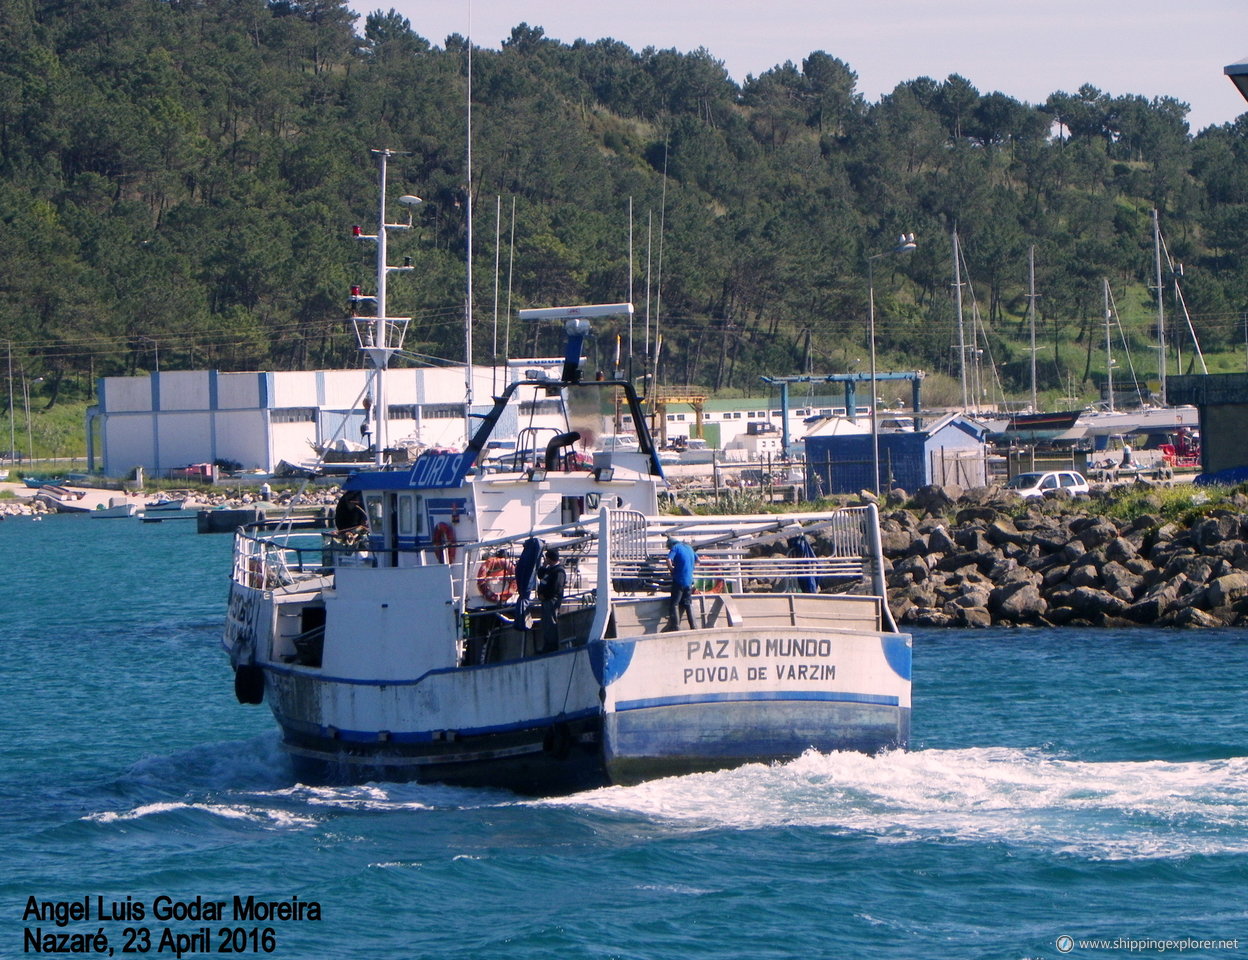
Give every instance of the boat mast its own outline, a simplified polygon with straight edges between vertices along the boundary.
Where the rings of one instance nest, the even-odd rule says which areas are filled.
[[[466,446],[472,438],[473,368],[472,320],[473,310],[473,234],[472,130],[472,44],[470,29],[467,46],[467,98],[466,119],[467,135],[466,158],[466,273],[465,324],[465,397],[464,402],[465,442]]]
[[[1154,235],[1156,283],[1158,316],[1157,325],[1157,339],[1160,400],[1163,407],[1167,404],[1164,305],[1164,296],[1161,261],[1161,241],[1158,215],[1158,211],[1154,208],[1152,212]]]
[[[1035,248],[1034,244],[1029,247],[1029,291],[1028,298],[1029,302],[1030,350],[1031,397],[1030,404],[1032,412],[1038,412],[1037,385],[1037,364],[1035,316],[1035,265],[1034,260]]]
[[[1113,379],[1112,373],[1114,362],[1112,355],[1111,340],[1111,318],[1110,291],[1108,279],[1104,277],[1103,281],[1106,353],[1108,411],[1113,414],[1115,410]]]
[[[954,283],[956,295],[959,348],[959,361],[962,408],[964,412],[969,410],[967,390],[966,351],[963,311],[962,282],[960,268],[960,255],[958,235],[956,227],[952,235],[954,267]]]
[[[375,235],[364,234],[359,226],[352,228],[355,239],[375,241],[376,245],[376,296],[363,296],[358,285],[351,288],[352,319],[360,347],[372,368],[369,378],[367,409],[365,415],[366,427],[371,420],[374,443],[374,464],[381,467],[388,444],[388,420],[384,373],[392,356],[401,349],[410,317],[390,317],[387,312],[387,277],[391,271],[409,271],[414,269],[408,256],[402,266],[388,266],[387,261],[387,244],[388,230],[411,230],[410,212],[408,223],[388,223],[386,219],[387,158],[400,154],[388,149],[373,149],[373,153],[379,158],[379,195],[378,229]],[[362,302],[375,303],[375,315],[371,317],[355,316],[355,307]],[[405,195],[399,198],[400,203],[411,208],[422,201],[418,196]]]

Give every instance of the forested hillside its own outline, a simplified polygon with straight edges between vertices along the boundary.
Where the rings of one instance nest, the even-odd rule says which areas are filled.
[[[6,0],[0,7],[0,333],[14,370],[46,404],[85,396],[94,377],[162,368],[279,369],[357,364],[345,297],[352,282],[371,290],[373,247],[350,239],[351,224],[376,227],[376,147],[405,152],[390,163],[391,192],[420,194],[415,229],[392,242],[392,261],[410,254],[417,270],[391,279],[391,312],[414,317],[408,345],[418,355],[462,359],[469,189],[473,212],[475,358],[486,361],[509,342],[515,356],[557,347],[505,322],[510,307],[624,300],[635,299],[634,358],[663,338],[659,379],[717,389],[757,389],[758,376],[866,369],[868,273],[874,277],[880,368],[950,370],[957,366],[951,234],[956,226],[963,249],[967,324],[977,312],[991,357],[1013,391],[1027,389],[1028,248],[1035,248],[1040,387],[1088,392],[1104,367],[1104,280],[1108,280],[1138,368],[1156,370],[1152,211],[1156,208],[1200,344],[1226,367],[1244,360],[1248,292],[1248,121],[1192,133],[1184,104],[1082,88],[1031,106],[960,79],[913,78],[874,104],[859,95],[852,67],[829,50],[733,84],[712,51],[634,50],[610,39],[564,44],[520,23],[500,51],[469,49],[463,37],[430,38],[394,12],[357,17],[339,0]],[[1173,349],[1190,358],[1185,319],[1168,304]],[[602,327],[593,346],[597,366],[611,364],[614,332]],[[905,258],[887,255],[901,232],[915,232],[919,248]],[[473,141],[471,179],[465,158],[470,61]]]

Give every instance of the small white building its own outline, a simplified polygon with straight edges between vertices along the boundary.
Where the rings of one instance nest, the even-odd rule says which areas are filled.
[[[745,430],[723,446],[726,460],[743,462],[758,461],[768,458],[780,458],[784,456],[783,435],[774,422],[767,421],[749,421]]]
[[[153,476],[194,463],[234,461],[247,470],[274,471],[282,460],[297,464],[314,458],[316,449],[339,439],[361,442],[368,372],[361,370],[328,370],[300,372],[225,372],[211,371],[156,372],[143,377],[108,377],[99,381],[99,402],[87,412],[88,467],[114,477],[124,475],[140,465]],[[461,367],[391,368],[385,376],[389,444],[410,441],[421,445],[461,448],[480,421],[465,424],[465,368]],[[544,371],[557,379],[562,360],[529,360],[503,368],[473,367],[473,415],[489,412],[493,395],[502,391],[509,382]],[[541,393],[509,408],[494,436],[515,436],[521,423],[563,424],[563,401],[557,392],[549,397]]]
[[[710,398],[704,402],[702,415],[703,437],[712,448],[727,450],[743,450],[765,445],[763,440],[749,440],[751,425],[770,424],[782,435],[784,415],[773,399],[755,397],[730,399]],[[800,398],[788,409],[788,425],[791,441],[795,442],[808,434],[812,424],[833,417],[846,418],[846,407],[836,405],[825,398]],[[670,403],[666,408],[664,425],[669,442],[693,436],[697,416],[692,405],[685,403]],[[857,409],[858,422],[868,425],[871,408],[861,405]],[[624,430],[633,429],[631,418],[626,414],[622,417]]]

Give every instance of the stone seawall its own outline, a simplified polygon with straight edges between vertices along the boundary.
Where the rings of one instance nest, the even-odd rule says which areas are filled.
[[[1088,510],[1087,498],[1023,501],[994,487],[961,492],[932,487],[922,489],[905,509],[880,507],[889,604],[899,624],[933,626],[1052,625],[1132,626],[1220,626],[1248,624],[1248,498],[1237,494],[1226,508],[1217,508],[1185,527],[1146,513],[1123,523]]]

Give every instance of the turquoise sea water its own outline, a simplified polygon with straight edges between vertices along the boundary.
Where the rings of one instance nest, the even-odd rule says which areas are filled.
[[[465,958],[1002,958],[1176,954],[1148,941],[1241,940],[1240,945],[1189,946],[1183,956],[1248,956],[1248,638],[1240,631],[1196,632],[1041,630],[927,631],[915,635],[913,750],[883,757],[811,754],[785,766],[746,768],[541,801],[457,788],[378,783],[344,789],[297,784],[282,758],[268,709],[237,705],[220,643],[230,537],[196,535],[193,523],[60,518],[0,522],[0,653],[0,957],[22,957],[26,927],[71,934],[105,932],[113,951],[175,957],[174,938],[206,930],[214,954],[243,929],[242,955],[283,957]],[[234,896],[320,905],[320,918],[234,922]],[[158,898],[228,903],[222,921],[158,920],[151,913]],[[38,902],[89,902],[89,919],[57,925],[23,917],[32,896]],[[1078,944],[1093,937],[1119,941],[1120,952]],[[146,908],[142,920],[125,916],[127,899]],[[99,920],[99,901],[123,916]]]

